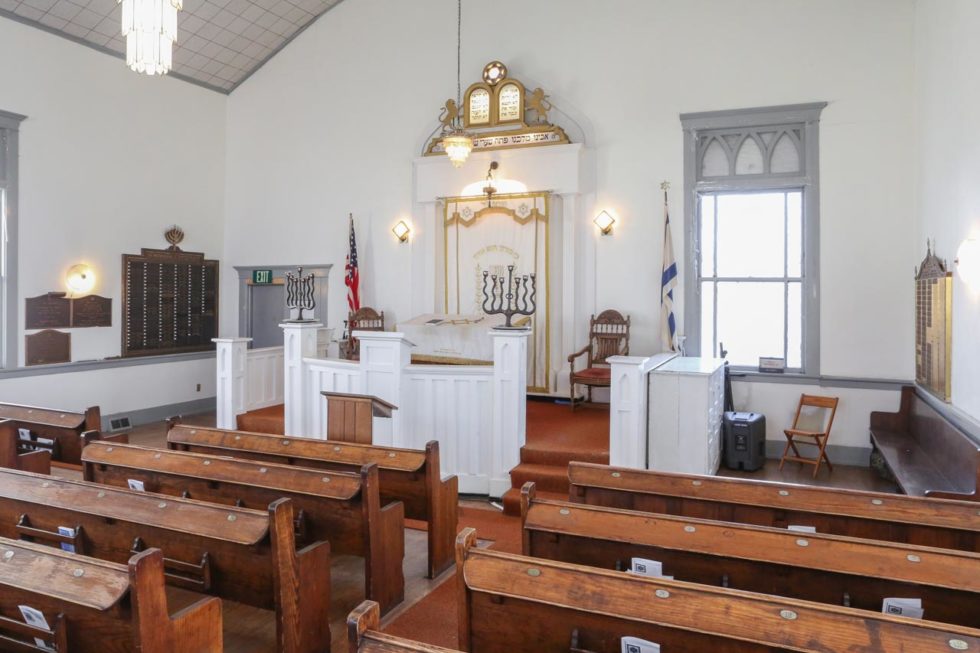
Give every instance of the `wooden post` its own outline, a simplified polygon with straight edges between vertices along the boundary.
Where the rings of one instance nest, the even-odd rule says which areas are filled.
[[[650,357],[634,356],[614,356],[607,359],[611,369],[609,442],[610,450],[610,465],[643,469],[647,468],[647,411],[649,398],[647,376],[652,369],[675,357],[676,353],[662,353]]]
[[[327,439],[365,444],[373,444],[373,417],[390,418],[398,407],[375,396],[324,391],[320,393],[327,399]]]
[[[404,406],[408,403],[407,394],[408,387],[405,378],[405,368],[411,364],[411,350],[414,346],[401,332],[356,331],[352,334],[359,340],[361,381],[360,389],[363,394],[375,396],[396,406]],[[373,434],[374,444],[384,446],[408,446],[411,435],[402,432],[402,422],[406,417],[399,412],[391,416],[390,422],[382,422],[375,425]],[[330,419],[328,407],[328,423]]]
[[[525,444],[526,430],[527,357],[527,344],[531,329],[493,329],[490,333],[493,343],[494,359],[492,383],[493,392],[491,457],[489,494],[494,497],[500,497],[511,487],[510,470],[520,463],[520,449]]]

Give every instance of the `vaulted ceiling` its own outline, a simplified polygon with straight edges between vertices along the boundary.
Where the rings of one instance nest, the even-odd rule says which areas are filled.
[[[178,15],[178,41],[174,46],[172,75],[223,93],[229,93],[317,18],[343,0],[185,0],[183,10]],[[125,58],[125,41],[121,34],[121,8],[116,0],[0,0],[0,15],[37,27],[113,55]]]

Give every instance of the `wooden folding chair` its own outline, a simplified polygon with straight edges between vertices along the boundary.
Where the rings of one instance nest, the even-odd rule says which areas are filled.
[[[784,464],[787,460],[814,465],[813,478],[817,476],[821,462],[825,460],[828,467],[832,472],[833,467],[825,451],[839,400],[839,397],[827,397],[802,394],[795,416],[792,428],[783,430],[787,441],[778,469],[782,470]],[[800,429],[800,418],[804,406],[831,410],[824,431],[817,431]],[[819,447],[819,455],[815,458],[809,458],[802,456],[796,444],[804,444],[813,445]],[[793,455],[788,455],[792,449]]]

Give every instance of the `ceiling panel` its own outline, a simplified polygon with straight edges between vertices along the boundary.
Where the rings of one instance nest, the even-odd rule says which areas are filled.
[[[172,75],[226,93],[231,91],[308,25],[343,0],[185,0],[183,10],[178,15],[178,41],[174,46]],[[121,34],[121,8],[116,0],[0,0],[0,14],[125,58],[125,41]]]

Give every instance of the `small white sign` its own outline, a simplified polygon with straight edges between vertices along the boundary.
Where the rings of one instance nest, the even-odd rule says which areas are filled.
[[[25,428],[18,428],[19,439],[27,441],[31,440],[31,433],[29,429]]]
[[[659,644],[638,638],[629,636],[625,636],[621,638],[621,653],[660,653],[661,648]]]
[[[814,533],[818,532],[817,531],[816,527],[811,526],[799,525],[788,525],[786,530],[801,532]]]
[[[58,533],[63,536],[75,538],[76,534],[76,530],[77,529],[63,526],[58,526]],[[63,542],[60,545],[62,550],[74,553],[76,552],[74,544]]]
[[[145,492],[145,486],[143,481],[135,479],[127,479],[128,488],[135,491]]]
[[[668,576],[663,574],[662,563],[658,561],[654,560],[639,558],[632,558],[630,569],[627,570],[627,573],[648,577],[660,578],[669,580],[673,580],[673,576]]]
[[[51,630],[42,612],[32,607],[25,605],[18,606],[24,620],[28,625],[46,630]],[[55,648],[40,638],[34,638],[36,645],[44,650],[51,651],[55,651]]]
[[[915,598],[896,598],[892,597],[883,599],[883,605],[882,612],[887,614],[917,619],[922,619],[924,614],[921,599]]]

